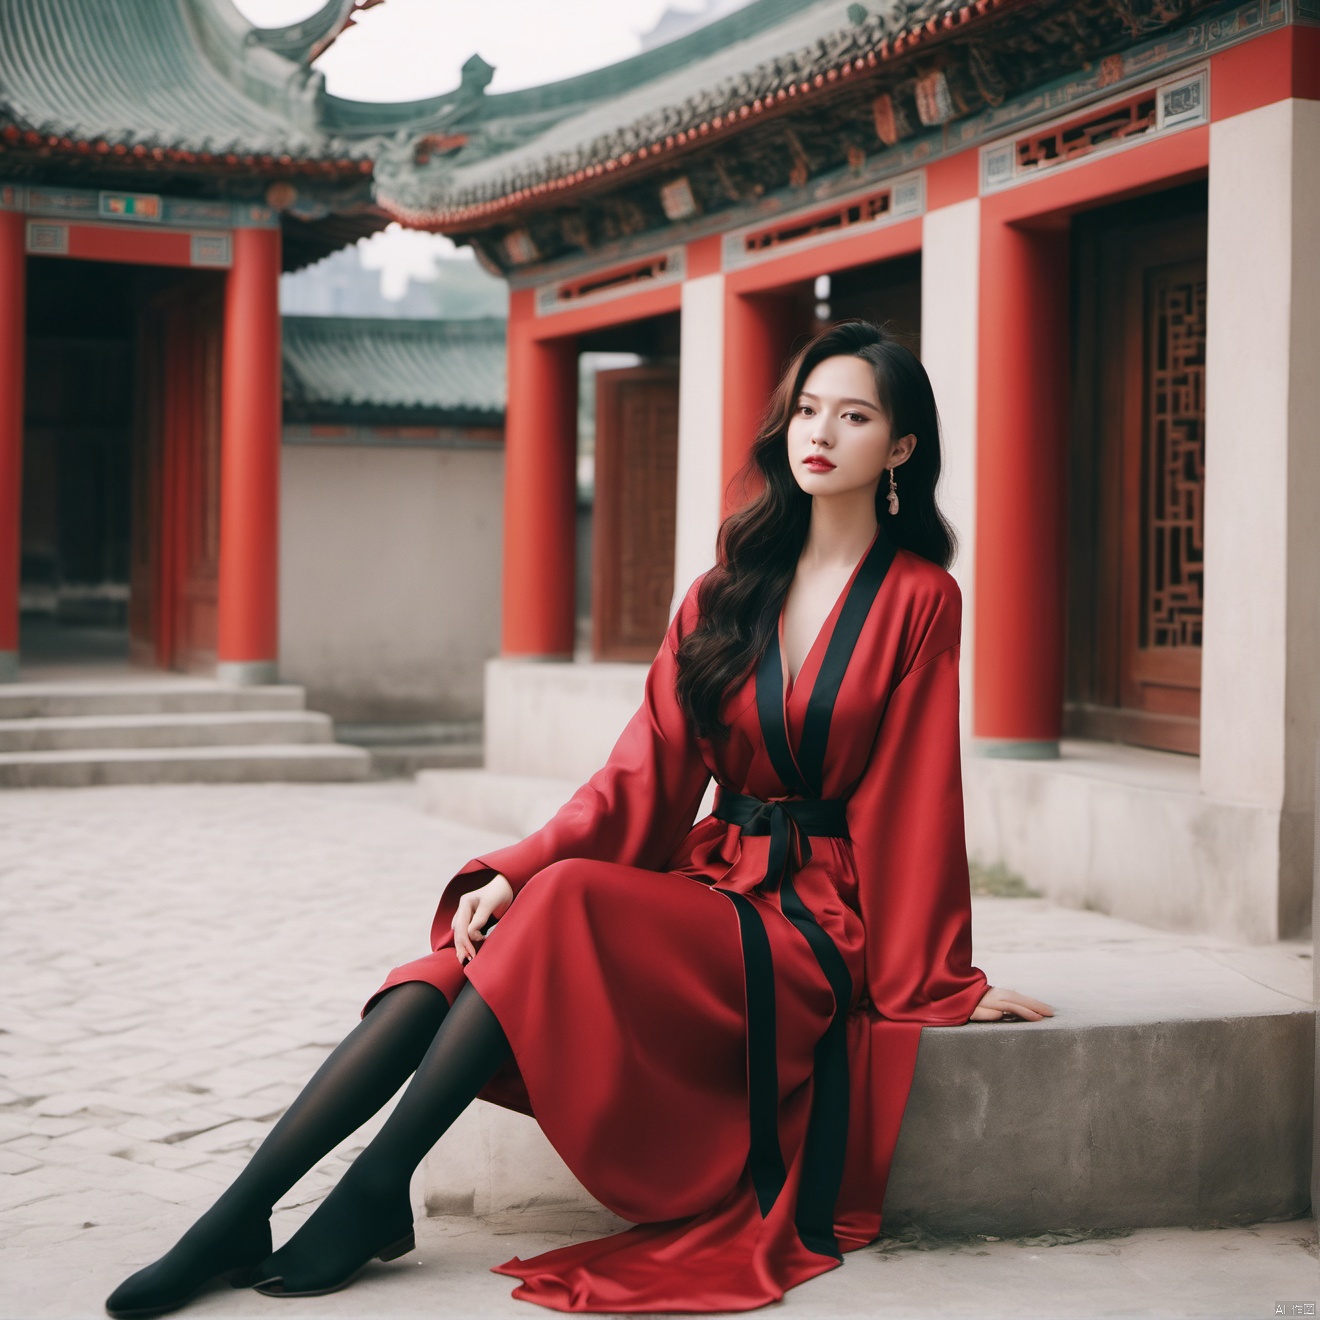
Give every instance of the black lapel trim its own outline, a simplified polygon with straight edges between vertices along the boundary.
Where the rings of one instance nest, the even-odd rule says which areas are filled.
[[[783,682],[777,620],[760,663],[756,679],[756,696],[762,736],[775,771],[790,793],[805,797],[810,795],[792,755],[784,717]]]
[[[786,876],[780,890],[782,910],[807,940],[832,989],[835,1000],[835,1012],[814,1053],[813,1094],[795,1217],[799,1237],[806,1249],[841,1260],[841,1253],[834,1230],[834,1215],[846,1163],[850,1102],[850,1087],[845,1018],[851,1001],[852,980],[842,955],[796,892],[791,876]]]
[[[750,1141],[748,1164],[762,1217],[768,1215],[786,1181],[786,1170],[778,1135],[779,1109],[775,991],[771,948],[761,916],[754,903],[742,894],[723,890],[734,904],[739,920],[745,973]]]
[[[881,525],[875,540],[852,583],[830,640],[808,702],[797,759],[802,779],[807,787],[807,796],[821,797],[826,750],[833,711],[841,684],[862,629],[876,596],[893,560],[896,549]]]

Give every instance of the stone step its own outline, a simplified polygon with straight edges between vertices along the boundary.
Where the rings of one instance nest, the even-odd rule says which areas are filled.
[[[333,724],[327,715],[301,710],[255,711],[185,712],[145,714],[43,717],[0,720],[0,753],[116,748],[206,747],[223,745],[318,744],[333,741]]]
[[[297,711],[305,708],[305,690],[296,684],[276,684],[245,687],[226,685],[210,680],[168,676],[141,680],[22,682],[0,684],[0,720],[144,714],[256,711]]]
[[[1163,931],[1034,898],[973,898],[974,961],[996,986],[1011,987],[1052,1005],[1056,1015],[1041,1021],[925,1028],[883,1208],[886,1233],[912,1226],[940,1235],[988,1234],[1003,1237],[1042,1233],[1250,1223],[1301,1216],[1308,1208],[1314,1072],[1313,948],[1309,939],[1249,948],[1207,935]],[[425,1165],[425,1195],[431,1213],[494,1213],[531,1204],[600,1211],[531,1119],[484,1102],[472,1106],[440,1141]],[[459,798],[457,773],[418,776],[428,793],[452,806]],[[540,804],[527,786],[518,809],[532,819],[560,790],[547,791]]]
[[[420,773],[438,769],[462,768],[467,769],[481,767],[484,751],[482,743],[443,742],[432,744],[371,745],[368,749],[372,758],[374,775],[379,778],[412,778]]]
[[[342,742],[366,748],[372,755],[374,775],[379,778],[410,778],[422,771],[443,768],[479,769],[484,761],[481,720],[459,721],[371,723],[335,722],[335,737]]]
[[[6,753],[0,753],[0,787],[82,787],[94,785],[197,782],[356,781],[371,776],[370,754],[360,749],[333,743],[294,744],[143,748],[112,748]]]

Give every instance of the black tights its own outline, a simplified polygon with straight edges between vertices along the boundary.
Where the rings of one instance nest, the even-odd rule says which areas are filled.
[[[320,1067],[235,1180],[169,1254],[130,1281],[149,1299],[181,1288],[185,1279],[206,1274],[237,1236],[244,1235],[256,1219],[264,1222],[275,1202],[330,1151],[382,1107],[411,1073],[416,1073],[385,1124],[303,1230],[270,1260],[291,1286],[310,1286],[354,1247],[363,1219],[399,1224],[398,1238],[412,1227],[409,1180],[420,1160],[512,1052],[497,1019],[472,986],[466,984],[450,1008],[440,990],[422,982],[407,982],[386,993]]]

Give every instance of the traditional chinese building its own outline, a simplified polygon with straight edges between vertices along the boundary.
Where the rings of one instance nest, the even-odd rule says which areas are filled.
[[[329,130],[318,76],[301,61],[336,26],[249,41],[250,29],[228,4],[163,2],[107,7],[81,0],[56,3],[6,5],[0,13],[0,317],[1,470],[0,657],[9,677],[16,675],[19,589],[90,578],[128,582],[133,654],[164,668],[209,669],[239,681],[268,681],[276,672],[279,421],[281,417],[278,276],[384,224],[370,204],[370,156]],[[25,466],[28,507],[19,512]]]
[[[413,106],[366,106],[329,96],[311,62],[371,0],[332,0],[303,24],[255,30],[227,0],[149,0],[111,7],[91,0],[23,0],[0,7],[0,680],[44,675],[59,661],[128,657],[140,671],[175,671],[243,686],[298,683],[336,719],[469,721],[480,715],[482,663],[496,646],[504,343],[503,322],[402,324],[292,321],[281,336],[279,278],[389,223],[373,196],[373,164],[385,137],[418,118]],[[55,770],[6,762],[4,783],[93,782],[104,769]],[[222,711],[290,702],[289,692],[187,698]],[[40,716],[68,706],[44,697],[0,710]],[[101,714],[106,699],[88,693],[85,714]],[[79,731],[60,729],[61,748],[78,745]],[[141,715],[160,706],[157,694],[143,693]],[[257,737],[215,727],[206,738]],[[29,728],[4,735],[36,748]],[[122,690],[110,706],[126,713]]]
[[[1267,941],[1304,930],[1309,917],[1320,653],[1320,473],[1317,469],[1320,195],[1320,12],[1304,0],[1234,3],[1023,0],[753,4],[679,40],[581,77],[505,95],[484,95],[472,60],[460,91],[432,103],[429,134],[378,164],[378,198],[395,216],[466,242],[511,281],[502,656],[487,668],[487,771],[583,777],[599,764],[640,693],[640,661],[654,652],[674,603],[707,565],[770,388],[793,345],[824,321],[857,314],[892,321],[918,343],[942,408],[947,476],[941,497],[960,533],[969,831],[973,853],[1007,863],[1052,897],[1157,924]],[[572,659],[577,358],[599,348],[637,351],[641,366],[599,377],[591,681]]]

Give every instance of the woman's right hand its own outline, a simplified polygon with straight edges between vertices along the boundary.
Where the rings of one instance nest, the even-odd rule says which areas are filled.
[[[483,929],[492,917],[497,918],[507,910],[515,895],[510,880],[497,872],[486,885],[466,893],[460,898],[457,910],[451,924],[454,933],[455,947],[458,960],[462,964],[474,957],[479,943],[485,938]]]

